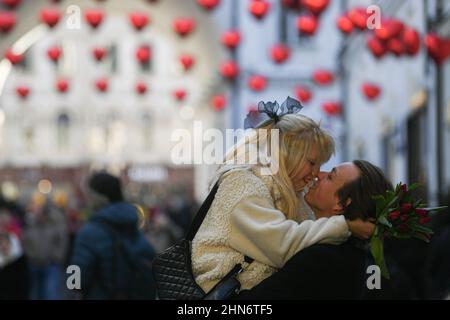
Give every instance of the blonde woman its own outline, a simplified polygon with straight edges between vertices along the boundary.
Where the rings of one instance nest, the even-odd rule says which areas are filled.
[[[333,138],[311,119],[295,112],[302,107],[296,100],[288,98],[281,107],[276,103],[259,104],[260,111],[268,114],[270,118],[253,131],[252,135],[236,146],[225,158],[225,164],[221,166],[217,172],[218,189],[212,204],[192,242],[192,268],[196,282],[207,293],[237,264],[243,264],[244,270],[238,277],[242,289],[250,289],[274,273],[280,268],[297,252],[316,243],[340,244],[346,240],[352,232],[361,237],[367,237],[367,223],[361,221],[348,224],[343,216],[308,220],[307,212],[299,212],[298,195],[316,175],[321,165],[330,159],[335,147]],[[244,261],[245,255],[255,260],[249,264]],[[278,158],[274,166],[274,154]],[[271,157],[265,155],[269,149]],[[272,170],[272,174],[267,174],[268,170]],[[257,149],[256,162],[254,155]]]

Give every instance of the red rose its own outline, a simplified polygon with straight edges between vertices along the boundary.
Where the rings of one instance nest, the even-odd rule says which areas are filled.
[[[398,211],[394,211],[389,214],[390,221],[391,220],[393,221],[398,219],[401,213],[397,210]]]
[[[421,208],[417,208],[416,210],[415,208],[415,213],[420,216],[425,217],[429,216],[428,215],[428,211],[425,209]]]
[[[409,203],[405,203],[401,205],[401,212],[404,213],[409,213],[412,209],[413,208],[411,204]]]
[[[431,221],[431,218],[429,217],[423,217],[419,219],[419,223],[422,224],[426,224]]]
[[[410,217],[406,214],[402,214],[400,217],[400,218],[402,222],[406,222],[409,218]]]
[[[406,184],[402,184],[401,187],[401,189],[405,194],[408,190],[408,188]]]
[[[400,232],[405,233],[409,231],[409,228],[407,224],[404,223],[402,224],[398,227],[398,229]]]

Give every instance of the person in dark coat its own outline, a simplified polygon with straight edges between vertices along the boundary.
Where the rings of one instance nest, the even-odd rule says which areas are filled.
[[[371,274],[366,273],[368,261],[367,241],[351,236],[348,241],[340,245],[318,244],[300,251],[289,260],[282,269],[250,290],[241,292],[235,299],[241,300],[254,299],[358,299],[366,297],[367,279]],[[392,186],[379,168],[365,161],[356,160],[351,163],[345,163],[338,166],[330,172],[320,172],[316,186],[311,188],[305,199],[317,218],[327,217],[338,214],[344,214],[348,220],[360,218],[364,220],[375,218],[375,204],[371,196],[384,194],[386,190],[393,190]],[[380,295],[392,295],[388,292],[378,292],[373,299]]]
[[[30,283],[28,272],[28,264],[25,255],[23,254],[20,242],[16,235],[9,233],[2,229],[0,224],[0,300],[24,300],[28,299]]]
[[[138,212],[136,207],[124,201],[121,186],[119,179],[105,172],[92,174],[89,180],[88,198],[92,206],[96,211],[87,224],[83,226],[76,237],[71,263],[79,267],[81,272],[81,286],[80,290],[84,299],[153,299],[155,295],[154,283],[151,274],[151,263],[155,255],[155,251],[138,227]],[[136,278],[139,273],[143,277],[140,279]],[[141,288],[147,286],[143,293]],[[139,284],[140,288],[132,287]]]

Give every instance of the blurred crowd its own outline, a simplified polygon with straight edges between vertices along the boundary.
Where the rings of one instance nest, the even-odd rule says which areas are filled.
[[[66,283],[67,276],[66,271],[71,262],[76,235],[80,230],[92,217],[95,210],[85,201],[72,201],[60,193],[56,193],[52,196],[35,193],[25,204],[5,199],[0,196],[0,299],[26,299],[41,300],[76,299],[78,296],[68,289]],[[184,235],[197,208],[195,201],[180,189],[175,189],[159,185],[151,195],[131,202],[138,204],[140,208],[139,227],[146,239],[152,246],[156,252],[160,252],[169,247]],[[79,203],[76,207],[69,203]]]

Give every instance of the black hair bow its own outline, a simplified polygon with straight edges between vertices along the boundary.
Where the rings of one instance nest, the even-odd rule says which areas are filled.
[[[258,103],[258,110],[249,112],[246,117],[244,121],[244,129],[253,128],[258,128],[267,125],[270,121],[274,121],[276,124],[280,119],[280,118],[286,114],[290,114],[299,112],[303,107],[299,101],[288,96],[286,100],[280,106],[277,101],[271,102],[264,102],[262,101]]]

